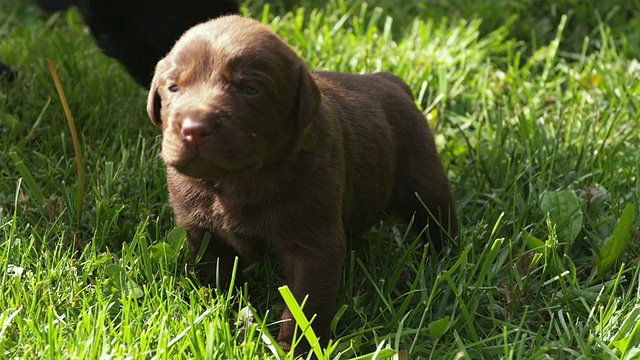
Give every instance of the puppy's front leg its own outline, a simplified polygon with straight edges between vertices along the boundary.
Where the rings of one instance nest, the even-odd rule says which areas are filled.
[[[312,327],[319,339],[322,346],[326,348],[330,335],[330,326],[334,313],[335,304],[340,284],[345,248],[343,235],[337,244],[323,244],[327,239],[314,239],[314,244],[318,244],[318,248],[312,249],[299,247],[295,250],[286,252],[281,258],[284,266],[287,283],[299,304],[301,304],[307,294],[309,296],[303,309],[306,316],[310,320],[315,313],[316,316],[312,323]],[[288,308],[283,313],[281,319],[282,321],[279,334],[278,341],[282,348],[288,351],[292,343],[295,326],[295,322]],[[308,351],[310,347],[306,339],[302,340],[296,348],[296,353]],[[301,337],[301,331],[298,331],[298,336]]]
[[[238,255],[232,247],[225,242],[222,238],[215,234],[210,235],[208,244],[202,244],[206,234],[210,234],[207,231],[200,228],[187,228],[187,242],[189,246],[189,262],[195,266],[198,277],[203,285],[209,285],[215,287],[219,279],[220,290],[225,290],[229,288],[232,276],[235,259]],[[202,246],[206,246],[202,257],[198,263],[196,263],[198,253],[200,252]],[[236,275],[236,283],[240,284],[243,280],[239,279],[242,267],[238,266],[238,271]]]

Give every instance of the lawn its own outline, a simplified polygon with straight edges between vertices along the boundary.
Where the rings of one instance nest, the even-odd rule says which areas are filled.
[[[315,69],[359,73],[389,70],[409,83],[437,137],[437,144],[455,194],[461,225],[460,237],[436,258],[398,224],[385,220],[367,234],[371,246],[348,254],[327,358],[464,359],[618,358],[631,359],[640,357],[640,237],[636,212],[640,194],[640,128],[638,112],[640,101],[640,3],[636,2],[502,1],[289,0],[265,7],[261,0],[245,0],[244,14],[270,24]],[[234,294],[201,287],[185,268],[184,232],[176,228],[168,201],[158,131],[149,121],[145,111],[146,91],[135,84],[117,63],[99,52],[76,10],[46,16],[25,0],[0,1],[0,60],[15,67],[17,80],[0,82],[0,358],[57,359],[293,358],[271,345],[284,303],[279,287],[284,284],[276,261],[268,258],[245,269],[250,281]],[[85,178],[81,191],[71,133],[45,58],[54,62],[71,109],[80,140]]]

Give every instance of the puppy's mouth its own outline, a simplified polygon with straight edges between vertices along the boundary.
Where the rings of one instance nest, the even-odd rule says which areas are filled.
[[[161,156],[166,165],[175,169],[180,173],[187,176],[208,180],[214,180],[221,177],[244,172],[257,167],[254,163],[252,143],[235,139],[224,139],[214,136],[206,141],[194,142],[176,134],[165,134],[163,139]]]

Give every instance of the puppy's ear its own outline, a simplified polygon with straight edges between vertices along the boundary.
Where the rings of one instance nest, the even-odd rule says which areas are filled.
[[[150,88],[148,95],[146,109],[149,117],[152,123],[157,126],[161,126],[162,122],[160,115],[161,107],[162,107],[161,100],[158,90],[161,75],[164,69],[164,59],[157,64],[156,69]]]
[[[321,100],[321,94],[317,85],[305,65],[301,66],[297,89],[297,121],[298,129],[302,130],[310,124],[318,110]]]

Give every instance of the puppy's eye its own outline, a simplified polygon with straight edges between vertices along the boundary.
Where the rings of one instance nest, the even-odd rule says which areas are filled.
[[[173,93],[177,92],[181,89],[180,88],[177,84],[173,84],[168,87],[168,90]]]
[[[258,93],[258,91],[255,87],[248,85],[243,85],[240,90],[243,94],[248,95],[254,95]]]

